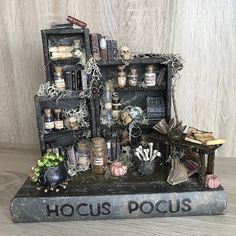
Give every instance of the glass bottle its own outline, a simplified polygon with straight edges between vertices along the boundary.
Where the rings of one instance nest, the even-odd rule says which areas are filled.
[[[104,167],[106,166],[107,162],[107,157],[106,142],[103,138],[99,137],[96,137],[92,139],[91,150],[91,156],[92,160],[91,165],[92,163],[92,169],[93,173],[98,174],[103,174],[104,172]]]
[[[104,100],[105,113],[106,115],[105,119],[109,124],[112,120],[112,85],[110,81],[106,81],[108,82],[105,82],[105,85]]]
[[[55,66],[54,69],[55,73],[54,71],[54,80],[56,88],[60,91],[64,91],[65,89],[65,81],[62,75],[62,67],[58,66]]]
[[[72,42],[74,43],[74,48],[72,52],[73,57],[78,58],[80,58],[82,55],[81,44],[80,39],[76,39]]]
[[[128,84],[133,87],[137,86],[138,81],[138,77],[137,70],[136,68],[131,68],[130,71],[129,77]]]
[[[51,109],[47,108],[45,109],[44,110],[44,130],[48,132],[50,132],[54,130],[54,117],[53,117]]]
[[[154,66],[152,65],[148,65],[146,69],[148,71],[145,74],[145,79],[144,79],[146,86],[155,86],[156,84],[156,73],[154,71]]]
[[[64,127],[64,123],[62,119],[62,112],[60,108],[58,108],[54,110],[54,122],[55,130],[62,130]]]
[[[81,141],[77,143],[78,159],[79,170],[81,171],[85,171],[89,169],[90,164],[91,160],[90,151],[90,145],[88,141],[84,140]]]
[[[119,121],[120,118],[121,108],[122,107],[120,101],[119,97],[117,93],[113,93],[112,98],[112,117],[113,121]]]
[[[117,85],[120,89],[121,88],[125,87],[126,83],[126,74],[122,66],[120,66],[118,67],[117,80]]]

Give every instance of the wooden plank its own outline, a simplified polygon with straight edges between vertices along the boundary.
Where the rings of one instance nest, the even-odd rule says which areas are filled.
[[[136,0],[120,1],[70,0],[66,1],[58,0],[40,0],[36,1],[24,0],[2,0],[0,11],[0,38],[2,43],[0,51],[1,81],[1,96],[0,107],[1,126],[0,131],[0,141],[16,143],[38,143],[33,96],[37,91],[39,84],[45,81],[45,75],[40,30],[49,28],[52,21],[64,23],[68,14],[84,20],[92,32],[99,32],[104,35],[109,35],[118,40],[119,45],[128,45],[133,52],[180,53],[185,60],[184,70],[181,72],[182,78],[177,81],[177,104],[180,118],[185,123],[200,129],[213,131],[215,137],[224,137],[227,143],[215,154],[221,156],[236,156],[236,147],[233,142],[236,131],[236,111],[235,107],[236,95],[235,91],[236,83],[236,70],[233,62],[236,61],[236,48],[235,44],[236,36],[236,1],[232,0],[223,1],[219,0],[208,0],[177,1],[153,0],[148,1]]]

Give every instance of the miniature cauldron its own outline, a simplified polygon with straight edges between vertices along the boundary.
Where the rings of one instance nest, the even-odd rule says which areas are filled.
[[[54,167],[44,167],[41,169],[38,181],[40,185],[42,185],[46,187],[51,187],[58,184],[62,183],[67,177],[67,170],[63,163],[59,165]]]

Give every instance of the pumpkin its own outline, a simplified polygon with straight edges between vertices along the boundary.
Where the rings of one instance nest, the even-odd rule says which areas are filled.
[[[219,179],[218,176],[211,174],[207,175],[206,174],[205,181],[205,187],[208,187],[212,189],[218,188],[220,185]]]
[[[127,172],[127,166],[123,164],[120,162],[113,162],[110,166],[110,171],[113,176],[122,176],[126,174]]]

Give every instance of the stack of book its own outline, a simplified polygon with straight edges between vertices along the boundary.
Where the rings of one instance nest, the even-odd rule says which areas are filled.
[[[91,33],[90,35],[91,53],[95,60],[109,61],[113,61],[117,59],[118,53],[118,46],[117,41],[112,39],[112,38],[105,36],[101,36],[101,34],[95,33]]]

